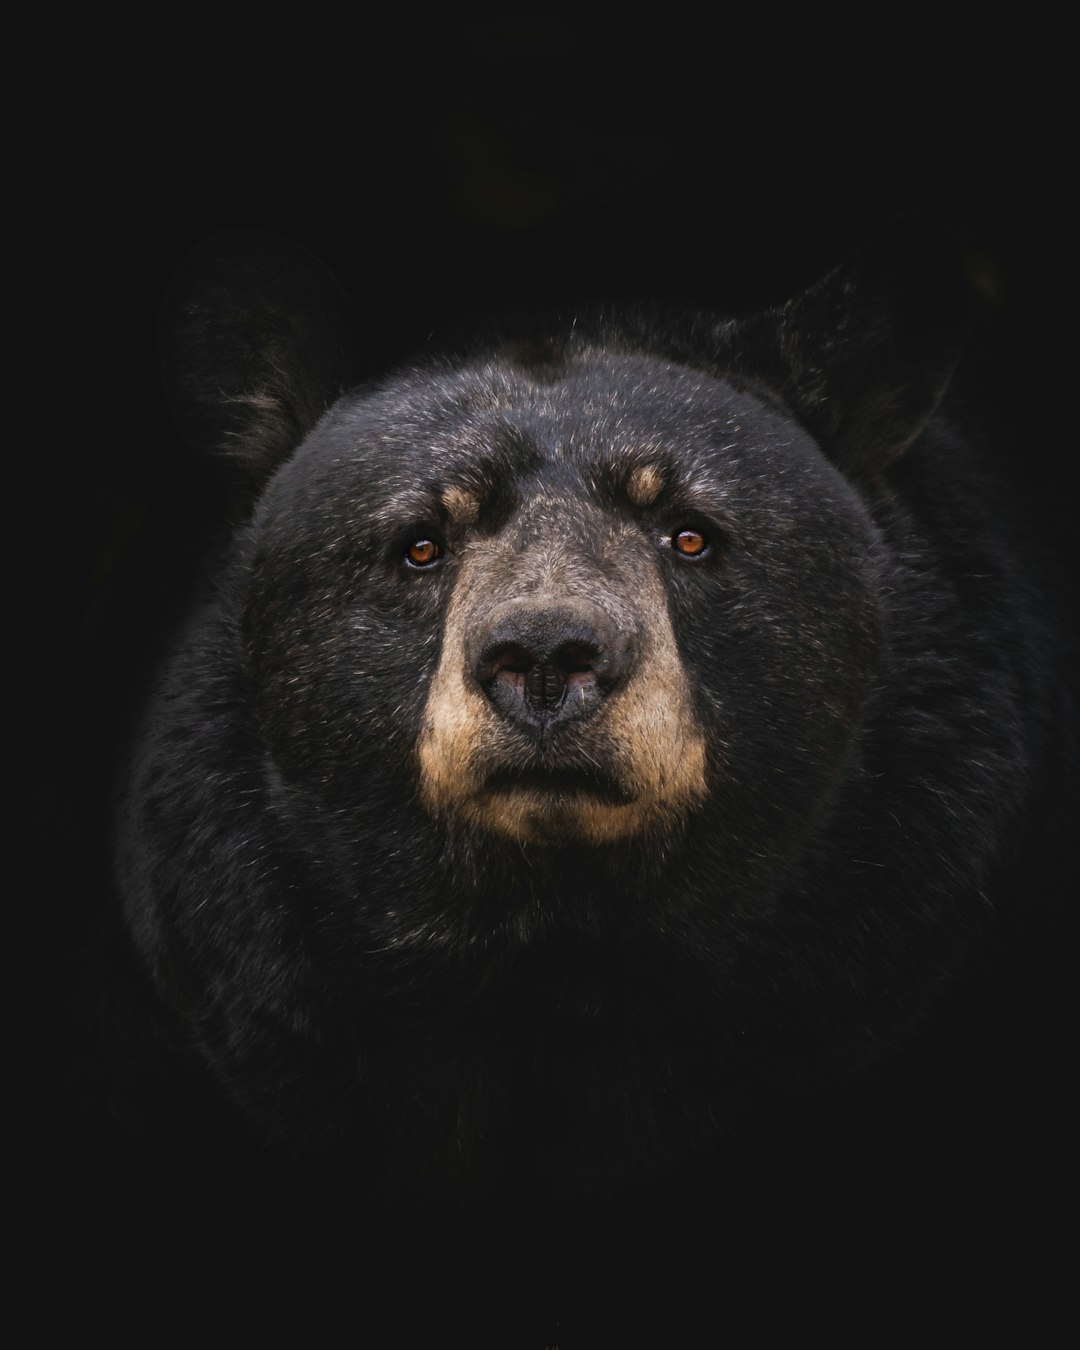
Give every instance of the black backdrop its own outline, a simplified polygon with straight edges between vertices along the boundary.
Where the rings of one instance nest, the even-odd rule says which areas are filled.
[[[154,34],[119,34],[97,33],[75,80],[54,76],[50,108],[29,113],[31,174],[16,208],[30,230],[25,256],[43,322],[30,322],[32,368],[44,377],[29,438],[12,452],[30,477],[11,505],[21,564],[15,598],[32,594],[31,641],[14,663],[12,783],[32,818],[19,832],[20,892],[40,904],[44,991],[49,1116],[66,1118],[66,1081],[54,1079],[54,1043],[65,1043],[61,1061],[79,1060],[89,974],[78,956],[96,942],[98,905],[108,903],[108,788],[131,678],[162,597],[193,555],[209,487],[173,429],[160,387],[154,338],[162,295],[179,261],[206,235],[227,227],[273,228],[300,240],[328,261],[362,308],[373,366],[387,365],[485,313],[647,296],[737,310],[784,297],[842,255],[846,244],[896,209],[927,208],[964,224],[974,282],[1007,331],[1065,397],[1071,392],[1076,240],[1069,86],[1054,33],[995,39],[968,31],[941,47],[941,33],[838,34],[835,49],[765,37],[606,12],[582,19],[454,20],[407,16],[361,32],[276,33],[275,51],[198,31],[171,15]],[[66,1255],[94,1245],[102,1216],[72,1213],[46,1184],[69,1140],[62,1129],[29,1155],[44,1227],[39,1266],[68,1278],[49,1254],[59,1227]]]
[[[968,230],[975,283],[1020,342],[1063,387],[1071,381],[1076,224],[1071,188],[1070,85],[1055,34],[919,31],[886,14],[877,33],[730,33],[720,20],[688,24],[605,12],[584,17],[494,21],[405,17],[342,33],[225,36],[174,20],[135,51],[119,48],[102,64],[100,34],[73,84],[54,74],[50,98],[29,117],[31,184],[17,207],[29,230],[34,288],[44,287],[43,329],[31,357],[50,385],[42,400],[51,433],[25,450],[61,525],[34,574],[45,578],[50,627],[66,639],[144,515],[166,506],[189,469],[161,396],[154,337],[162,294],[179,262],[204,236],[229,227],[273,228],[299,239],[330,263],[362,309],[374,368],[388,365],[476,314],[652,296],[733,310],[784,297],[839,257],[880,216],[911,207],[940,213]]]

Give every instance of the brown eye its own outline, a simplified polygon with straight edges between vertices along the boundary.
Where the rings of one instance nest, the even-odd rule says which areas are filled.
[[[413,541],[406,547],[406,559],[413,567],[424,568],[430,566],[442,556],[442,546],[433,540],[421,538]]]
[[[688,558],[698,558],[708,551],[709,544],[706,536],[696,530],[685,529],[672,536],[671,544],[675,551]]]

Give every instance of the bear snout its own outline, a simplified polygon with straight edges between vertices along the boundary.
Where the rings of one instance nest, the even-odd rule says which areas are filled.
[[[471,674],[498,715],[521,730],[542,739],[567,725],[593,715],[616,686],[631,673],[633,644],[617,631],[609,616],[596,606],[585,603],[547,607],[529,601],[503,606],[490,624],[481,626],[472,647]]]

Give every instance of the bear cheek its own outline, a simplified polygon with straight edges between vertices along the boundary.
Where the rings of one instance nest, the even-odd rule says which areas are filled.
[[[367,783],[401,775],[407,788],[409,758],[407,748],[419,735],[419,714],[433,666],[434,622],[411,615],[408,640],[403,640],[397,614],[384,617],[369,604],[364,608],[342,587],[342,593],[291,603],[286,610],[263,606],[251,619],[246,657],[260,736],[277,772],[296,786],[306,785],[321,797],[329,795],[337,808],[368,800]]]
[[[315,626],[306,621],[294,623],[282,630],[265,629],[254,649],[249,643],[247,668],[254,694],[255,709],[260,736],[276,769],[290,779],[296,779],[326,763],[326,738],[320,730],[320,718],[313,713],[314,706],[327,700],[320,695],[321,665],[319,658],[320,645]]]
[[[852,775],[851,758],[857,747],[878,667],[879,632],[877,608],[868,595],[854,586],[846,599],[811,625],[773,610],[775,622],[756,633],[732,636],[734,670],[756,670],[754,681],[732,677],[720,701],[725,710],[725,734],[733,770],[728,786],[738,797],[747,835],[763,831],[762,853],[790,854],[827,811],[837,788]]]

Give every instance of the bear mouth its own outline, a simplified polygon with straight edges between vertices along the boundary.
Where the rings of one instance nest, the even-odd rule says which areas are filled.
[[[546,768],[533,767],[500,769],[489,775],[484,784],[486,791],[499,794],[522,792],[548,797],[585,796],[608,805],[626,805],[634,800],[634,795],[626,790],[614,777],[595,768]]]

